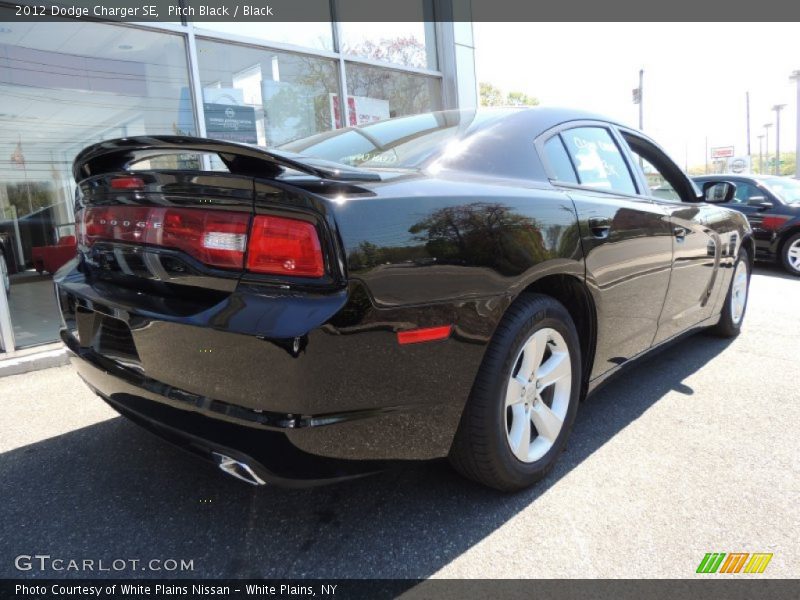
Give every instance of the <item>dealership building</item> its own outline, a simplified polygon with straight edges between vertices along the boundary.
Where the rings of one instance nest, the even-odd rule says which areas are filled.
[[[14,20],[14,6],[0,2],[0,234],[11,279],[7,302],[0,298],[0,337],[4,357],[18,357],[58,339],[60,320],[53,293],[52,272],[75,252],[74,180],[70,171],[73,158],[85,146],[106,139],[149,134],[199,135],[272,147],[319,132],[438,109],[475,107],[477,102],[472,27],[470,22],[438,22],[429,15],[453,14],[452,0],[418,0],[420,20],[414,22],[384,23],[336,22],[339,0],[303,0],[330,20],[304,23],[252,22],[181,22],[124,24],[86,20],[25,22]]]

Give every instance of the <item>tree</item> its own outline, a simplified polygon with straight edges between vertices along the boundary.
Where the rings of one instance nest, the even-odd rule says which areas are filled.
[[[423,242],[429,256],[434,257],[441,263],[488,266],[505,275],[522,273],[531,266],[548,258],[549,249],[543,239],[539,224],[533,218],[514,211],[512,207],[498,203],[475,202],[469,204],[450,206],[435,210],[424,219],[411,226],[408,231],[419,241]]]
[[[783,153],[782,151],[781,155],[781,159],[780,174],[784,176],[793,176],[795,173],[796,160],[796,156],[795,152],[789,152]]]
[[[423,43],[412,36],[406,36],[397,38],[383,39],[377,41],[367,40],[355,45],[346,45],[342,51],[346,54],[360,56],[380,61],[422,68],[428,67],[426,49]]]
[[[20,182],[8,183],[6,187],[9,203],[17,208],[17,216],[21,217],[38,211],[44,208],[52,206],[54,202],[52,187],[50,183],[46,182],[35,181],[33,182]]]
[[[389,104],[389,117],[417,114],[428,111],[434,102],[435,80],[427,77],[408,74],[400,75],[395,71],[373,66],[357,64],[348,64],[347,81],[349,95],[386,100]],[[343,49],[344,53],[369,58],[377,61],[421,67],[427,67],[426,47],[413,36],[388,39],[382,39],[377,42],[365,41],[357,45],[347,46]],[[326,89],[335,93],[338,85],[337,73],[332,63],[314,58],[307,61],[314,63],[315,67],[309,78],[311,83],[322,82]],[[316,114],[324,113],[321,106]]]
[[[480,96],[480,106],[500,106],[504,103],[502,91],[489,83],[482,82],[479,84]]]
[[[775,167],[774,158],[774,154],[762,154],[763,164],[761,170],[759,167],[759,154],[751,154],[751,173],[756,174],[773,175]],[[783,176],[792,176],[795,172],[796,156],[794,152],[781,152],[781,161],[780,174]],[[709,161],[708,169],[708,173],[718,173],[725,172],[726,164],[724,160],[722,161]],[[688,174],[692,176],[702,175],[706,174],[706,169],[705,165],[696,165],[688,168]]]
[[[480,102],[480,106],[535,106],[539,104],[539,99],[519,91],[513,91],[505,95],[502,90],[489,83],[482,82],[479,84]]]
[[[514,106],[535,106],[539,104],[539,100],[533,96],[529,96],[522,92],[518,92],[509,92],[507,98],[507,104]]]

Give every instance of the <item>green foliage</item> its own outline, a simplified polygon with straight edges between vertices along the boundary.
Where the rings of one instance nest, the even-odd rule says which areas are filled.
[[[489,83],[481,82],[479,85],[480,105],[489,107],[496,106],[535,106],[539,104],[539,100],[522,92],[517,91],[513,91],[505,95],[502,90]]]
[[[448,262],[492,267],[504,274],[519,273],[530,266],[547,258],[547,251],[538,225],[534,219],[511,211],[510,207],[497,203],[476,202],[469,204],[443,208],[435,211],[427,218],[413,225],[408,231],[424,243],[429,255]]]
[[[701,165],[699,166],[692,166],[688,168],[688,175],[693,176],[699,176],[705,174],[706,170],[705,165]]]
[[[763,166],[759,167],[759,154],[755,154],[751,156],[752,173],[757,174],[774,175],[774,154],[763,155]],[[780,174],[784,176],[791,176],[795,174],[796,158],[796,152],[782,152]],[[719,168],[715,162],[710,160],[708,164],[708,172],[705,165],[695,165],[688,168],[688,174],[692,176],[715,173],[719,172]]]
[[[17,213],[19,217],[29,214],[50,206],[54,203],[54,197],[52,186],[46,182],[18,182],[16,183],[10,183],[6,185],[9,203],[16,207]]]
[[[357,270],[375,267],[381,265],[408,262],[425,259],[428,255],[423,246],[393,246],[381,247],[368,241],[360,242],[360,244],[358,248],[350,252],[348,259],[348,263],[351,269]]]
[[[535,219],[515,211],[501,203],[475,202],[468,204],[444,207],[433,211],[425,218],[413,224],[408,230],[418,244],[384,248],[366,240],[348,254],[348,265],[354,270],[401,265],[423,267],[446,266],[476,266],[487,267],[507,276],[522,273],[533,265],[558,256],[571,256],[579,249],[580,237],[577,222],[571,225],[555,224],[543,228]]]
[[[501,106],[503,103],[503,96],[502,91],[491,84],[483,82],[479,83],[480,105],[489,107],[492,106]]]
[[[509,92],[507,96],[507,104],[514,106],[535,106],[539,104],[539,100],[534,97],[521,92]]]
[[[794,175],[796,166],[796,152],[787,153],[781,153],[781,157],[782,163],[780,169],[780,175]]]
[[[347,78],[349,93],[353,95],[388,100],[390,109],[390,117],[418,114],[430,110],[430,106],[435,103],[433,97],[434,91],[430,78],[364,65],[354,64],[348,67]],[[377,43],[369,40],[355,46],[344,47],[344,53],[366,57],[383,62],[408,65],[423,68],[427,66],[426,49],[420,41],[412,37],[399,37],[390,39],[381,39]],[[329,89],[336,89],[334,69],[332,84]],[[324,62],[314,58],[319,64]]]

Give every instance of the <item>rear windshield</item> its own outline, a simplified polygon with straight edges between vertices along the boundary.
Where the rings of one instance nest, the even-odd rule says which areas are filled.
[[[508,111],[497,110],[484,112],[445,111],[397,118],[358,127],[340,129],[319,134],[282,145],[278,149],[358,167],[413,169],[418,168],[436,156],[450,144],[464,137],[478,128],[505,115]]]

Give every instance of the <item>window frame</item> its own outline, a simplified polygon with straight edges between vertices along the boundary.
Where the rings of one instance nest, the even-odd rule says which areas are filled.
[[[541,146],[542,150],[541,156],[542,162],[548,175],[549,180],[553,183],[573,185],[580,185],[580,181],[574,161],[560,133],[558,133],[544,140]],[[547,150],[547,146],[552,141],[557,141],[559,146],[563,151],[572,170],[574,181],[569,181],[557,178],[557,169],[553,164],[548,155]],[[549,177],[552,172],[553,177]]]
[[[650,198],[642,193],[643,183],[637,172],[633,167],[630,153],[626,144],[614,124],[606,121],[587,119],[581,119],[562,123],[545,131],[535,138],[534,143],[538,155],[550,183],[555,186],[615,196],[620,196],[633,199]],[[604,129],[609,135],[619,151],[633,183],[636,193],[631,193],[615,190],[608,190],[580,183],[580,178],[572,156],[562,137],[561,142],[567,153],[578,183],[567,182],[557,179],[555,171],[547,157],[544,146],[550,139],[573,129],[591,127]]]
[[[755,195],[761,195],[768,199],[766,191],[761,188],[753,182],[738,178],[736,179],[731,179],[731,182],[735,184],[737,188],[736,192],[738,193],[742,188],[742,186],[746,186],[761,194],[752,194]],[[753,196],[751,194],[746,201],[737,202],[735,193],[734,197],[726,204],[730,205],[734,205],[739,207],[744,206],[749,206],[749,198]]]
[[[642,193],[641,197],[649,199],[653,202],[672,205],[679,204],[693,204],[703,202],[702,194],[693,181],[669,156],[657,143],[641,133],[626,127],[618,126],[617,130],[620,138],[630,159],[630,164],[641,184]],[[658,162],[667,162],[667,173],[673,172],[683,183],[688,184],[688,190],[685,185],[676,187],[670,182],[675,192],[680,196],[680,200],[671,200],[655,196],[649,186],[643,171],[634,157],[635,151],[629,144],[627,137],[635,138],[642,144],[658,154]],[[669,177],[664,177],[661,167],[648,158],[642,157],[654,167],[665,180],[669,181]]]

